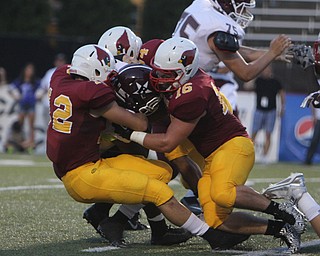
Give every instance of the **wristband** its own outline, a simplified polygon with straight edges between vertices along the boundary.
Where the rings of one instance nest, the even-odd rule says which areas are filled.
[[[134,131],[133,131],[130,137],[130,140],[139,144],[143,146],[143,143],[145,136],[148,134],[144,132]]]

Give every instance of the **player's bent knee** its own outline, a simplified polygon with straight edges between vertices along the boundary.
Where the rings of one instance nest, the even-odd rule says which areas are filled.
[[[235,195],[236,197],[235,190],[230,190],[230,189],[224,191],[212,193],[211,196],[214,202],[221,207],[229,208],[233,207],[235,200]]]
[[[158,179],[165,183],[167,183],[171,180],[173,173],[173,171],[170,165],[165,162],[160,160],[156,160],[148,159],[149,162],[155,164],[156,170],[158,170],[159,175],[160,175]]]
[[[153,179],[149,179],[149,181],[146,187],[145,193],[143,201],[145,202],[149,202],[153,203],[157,206],[164,204],[172,198],[174,194],[172,190],[168,185],[161,181]]]

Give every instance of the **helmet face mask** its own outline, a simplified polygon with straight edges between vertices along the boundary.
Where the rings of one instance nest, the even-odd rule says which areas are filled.
[[[159,92],[173,92],[177,90],[181,85],[179,81],[183,72],[180,70],[164,70],[160,69],[153,65],[152,64],[153,70],[150,74],[150,81],[154,89]],[[180,75],[177,74],[180,73]]]
[[[148,66],[136,64],[129,64],[120,69],[117,77],[114,81],[113,85],[117,98],[118,104],[137,113],[142,113],[147,116],[153,114],[157,110],[162,99],[161,95],[154,90],[150,84],[149,79],[149,74],[152,69]]]
[[[106,31],[100,38],[98,42],[98,45],[109,50],[115,56],[123,55],[125,54],[136,59],[138,58],[139,51],[142,44],[141,38],[135,35],[135,33],[130,29],[126,27],[120,26],[116,26]]]
[[[255,0],[210,0],[210,1],[217,10],[223,14],[230,17],[231,18],[236,22],[243,28],[246,28],[253,19],[254,17],[252,13],[247,9],[250,9],[255,8],[256,2],[255,4]]]
[[[172,92],[176,90],[184,84],[191,78],[193,77],[198,70],[199,54],[198,49],[194,43],[188,39],[179,37],[175,37],[167,40],[162,43],[157,50],[155,55],[150,64],[153,70],[150,74],[150,80],[155,90],[159,92]]]
[[[106,80],[109,73],[114,69],[115,65],[115,61],[113,55],[107,50],[103,49],[97,45],[90,44],[83,46],[76,50],[74,54],[71,62],[70,73],[72,74],[79,75],[86,78],[91,81],[102,81],[102,82]]]

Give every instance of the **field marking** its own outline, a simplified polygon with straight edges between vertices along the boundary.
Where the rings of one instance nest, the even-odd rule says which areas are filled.
[[[283,179],[280,178],[251,178],[253,179],[248,179],[245,184],[247,186],[252,186],[256,184],[257,183],[276,183]],[[305,180],[307,183],[311,183],[320,182],[320,178],[305,178]]]
[[[20,186],[14,186],[4,187],[0,187],[0,192],[3,191],[15,191],[22,190],[51,189],[64,188],[64,186],[60,184],[58,185],[40,185]],[[252,186],[256,183],[265,183],[276,182],[280,180],[275,178],[264,179],[260,178],[262,179],[250,179],[244,184],[248,186]],[[170,180],[169,186],[174,186],[181,185],[180,181],[175,179],[171,181]],[[320,178],[307,178],[306,180],[308,183],[311,182],[320,182]],[[57,182],[60,182],[60,180],[56,179],[49,179],[47,180],[51,183]]]
[[[65,187],[62,185],[33,185],[31,186],[18,186],[4,187],[0,187],[0,191],[11,191],[26,190],[49,189],[60,189]]]
[[[36,167],[50,167],[53,165],[49,162],[35,162],[32,160],[14,159],[4,159],[0,160],[0,166],[12,166],[27,167],[31,167],[29,166]]]
[[[224,253],[233,255],[250,256],[263,256],[288,255],[288,253],[286,253],[286,248],[282,247],[277,247],[272,249],[257,251],[251,251],[231,250],[218,250],[217,253]],[[81,250],[81,252],[103,252],[112,250],[121,249],[122,248],[111,246],[106,246],[102,247],[94,247],[86,249]],[[310,247],[318,245],[320,245],[320,240],[316,239],[317,240],[313,240],[305,242],[301,244],[301,249]],[[302,255],[304,254],[300,254],[298,255]]]
[[[114,250],[121,249],[120,247],[110,246],[106,246],[102,247],[94,247],[86,249],[81,250],[81,252],[102,252]]]
[[[250,256],[262,256],[289,255],[287,252],[285,247],[275,247],[277,248],[272,248],[267,250],[255,251],[248,251],[234,250],[230,250],[216,251],[220,253],[222,253],[220,252],[233,255]],[[307,242],[301,243],[301,249],[315,246],[320,245],[320,240],[318,239],[314,240],[308,241]],[[299,253],[300,256],[304,255],[303,253]]]

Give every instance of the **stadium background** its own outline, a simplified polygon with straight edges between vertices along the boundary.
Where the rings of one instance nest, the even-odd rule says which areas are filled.
[[[101,34],[107,29],[113,26],[122,25],[130,27],[145,41],[154,38],[169,38],[184,8],[192,2],[192,0],[163,0],[159,1],[145,0],[90,0],[47,0],[13,0],[1,5],[0,12],[0,65],[6,69],[9,82],[19,75],[20,70],[26,62],[31,61],[36,64],[38,77],[42,77],[47,69],[51,67],[55,54],[62,52],[70,59],[75,49],[82,45],[89,43],[96,43]],[[289,35],[294,43],[305,43],[310,46],[317,39],[320,28],[320,0],[282,0],[278,1],[270,0],[265,1],[256,0],[256,8],[252,11],[255,16],[254,20],[247,29],[244,44],[248,46],[267,48],[270,42],[277,34],[284,33]],[[310,120],[310,111],[299,109],[300,102],[304,95],[318,89],[312,72],[306,71],[294,64],[275,63],[275,77],[281,81],[287,92],[287,103],[286,114],[282,120],[278,120],[273,146],[270,156],[270,161],[301,161],[312,133],[312,123],[307,122],[301,132],[298,127],[302,121]],[[3,142],[8,125],[16,118],[15,105],[5,91],[1,91],[0,98],[0,144]],[[240,92],[239,105],[243,121],[250,131],[252,114],[254,107],[254,96],[240,81]],[[35,153],[44,153],[44,126],[38,117],[36,135],[41,145]],[[258,137],[257,151],[259,160],[259,142],[263,139]],[[292,154],[286,155],[289,148],[293,148]],[[320,159],[317,154],[316,161]]]

